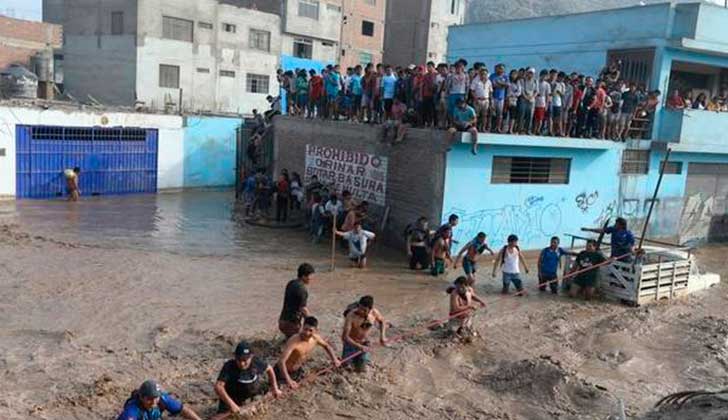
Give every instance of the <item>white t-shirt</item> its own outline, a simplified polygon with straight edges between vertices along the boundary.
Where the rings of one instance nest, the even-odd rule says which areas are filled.
[[[508,247],[504,251],[505,254],[502,269],[503,273],[516,274],[520,273],[519,260],[519,250],[514,248],[511,253]]]
[[[539,82],[538,91],[538,95],[536,98],[535,105],[536,107],[545,108],[547,99],[551,94],[551,86],[549,82],[544,80],[544,81]]]
[[[353,231],[346,232],[343,236],[344,239],[348,240],[349,244],[349,256],[352,258],[356,258],[365,255],[367,247],[368,240],[375,238],[375,234],[369,231],[363,230],[357,233],[356,231],[352,230]]]
[[[343,209],[343,204],[339,199],[335,204],[330,200],[326,203],[325,207],[325,211],[326,211],[333,214],[340,214]]]
[[[558,81],[554,82],[552,90],[552,103],[554,107],[562,107],[563,103],[562,99],[565,94],[566,87],[564,83]]]
[[[467,73],[459,74],[455,73],[450,76],[448,80],[449,88],[449,94],[466,94],[469,82],[469,77]]]
[[[470,85],[470,89],[474,93],[476,100],[481,98],[485,99],[489,99],[491,95],[492,89],[492,84],[490,80],[486,78],[485,82],[479,76],[474,78]]]

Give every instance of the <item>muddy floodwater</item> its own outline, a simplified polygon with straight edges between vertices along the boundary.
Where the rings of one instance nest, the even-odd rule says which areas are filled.
[[[337,248],[335,272],[330,270],[330,245],[312,245],[304,231],[253,227],[242,222],[229,190],[89,199],[76,204],[59,201],[0,202],[0,419],[114,419],[131,390],[147,378],[155,378],[206,419],[215,414],[216,399],[211,385],[239,339],[247,338],[268,362],[274,363],[282,341],[276,327],[285,285],[301,262],[310,262],[319,270],[310,289],[310,307],[320,321],[322,335],[339,351],[343,309],[363,294],[373,294],[377,306],[392,325],[391,335],[407,334],[407,338],[373,353],[373,368],[363,375],[344,371],[325,376],[282,401],[264,405],[260,419],[596,419],[619,418],[621,401],[628,419],[719,419],[728,409],[721,400],[710,400],[711,406],[653,412],[652,407],[662,396],[682,390],[728,388],[728,288],[723,284],[679,301],[632,308],[610,302],[582,303],[533,291],[536,280],[527,275],[528,297],[500,297],[498,281],[489,277],[491,258],[482,261],[475,290],[489,302],[474,323],[480,334],[471,344],[459,344],[421,325],[447,315],[446,285],[461,273],[452,271],[439,279],[407,270],[402,252],[374,242],[368,270],[348,269],[346,256]],[[725,262],[728,246],[711,245],[697,250],[700,266],[728,278]],[[310,361],[311,371],[326,365],[322,351]]]

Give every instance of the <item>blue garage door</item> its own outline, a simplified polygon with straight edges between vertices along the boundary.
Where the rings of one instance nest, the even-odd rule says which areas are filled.
[[[141,193],[153,193],[157,191],[157,169],[158,135],[156,130],[137,128],[64,127],[50,126],[27,126],[17,125],[16,130],[16,152],[17,166],[16,197],[21,198],[52,198],[67,195],[63,170],[79,166],[81,172],[79,188],[84,196],[114,194]]]

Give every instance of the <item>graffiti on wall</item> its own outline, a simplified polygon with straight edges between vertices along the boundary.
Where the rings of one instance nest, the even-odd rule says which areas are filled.
[[[489,241],[496,246],[503,244],[507,236],[514,233],[518,235],[522,243],[526,243],[557,234],[562,224],[562,213],[559,203],[552,202],[547,203],[543,196],[529,196],[522,204],[508,205],[499,208],[478,210],[469,213],[461,209],[452,208],[444,215],[455,214],[460,215],[460,223],[454,233],[454,239],[462,244],[470,240],[469,236],[481,231],[486,232],[489,236]]]
[[[598,216],[594,219],[593,224],[595,226],[601,226],[609,219],[613,219],[617,217],[618,213],[618,204],[616,200],[613,200],[604,207],[602,209]]]
[[[583,213],[587,213],[592,206],[596,203],[599,197],[598,190],[591,193],[583,192],[579,194],[575,197],[575,201],[577,206]]]
[[[711,222],[714,214],[715,196],[710,196],[704,197],[699,193],[688,197],[685,202],[680,216],[679,231],[679,239],[680,243],[686,243],[700,241],[706,239],[710,230]]]

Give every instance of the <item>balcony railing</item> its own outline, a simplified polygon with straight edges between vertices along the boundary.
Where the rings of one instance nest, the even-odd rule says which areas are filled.
[[[715,145],[728,145],[728,112],[718,112],[692,109],[678,110],[663,109],[660,121],[660,125],[659,134],[657,140],[667,142],[675,142],[687,144],[704,146]]]

